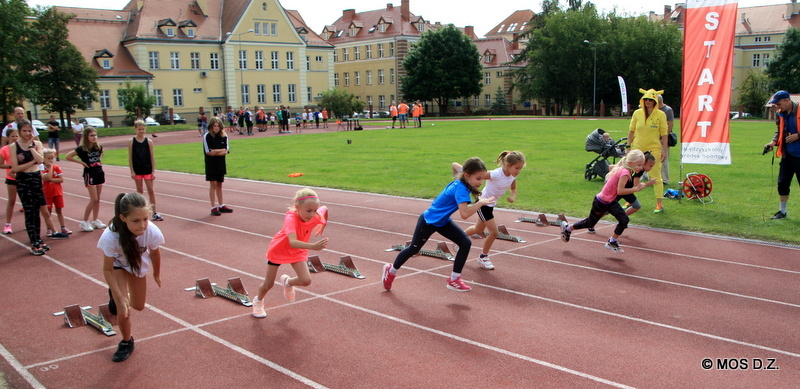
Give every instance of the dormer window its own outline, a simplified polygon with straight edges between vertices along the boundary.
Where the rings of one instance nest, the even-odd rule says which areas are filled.
[[[496,54],[492,51],[494,50],[486,50],[483,55],[484,61],[486,64],[491,63],[494,58]]]
[[[110,69],[112,68],[111,64],[111,60],[109,59],[104,59],[103,58],[101,67],[104,69]]]
[[[165,19],[157,21],[157,26],[166,36],[171,37],[175,37],[175,28],[179,25],[170,18]]]
[[[389,17],[381,17],[378,22],[378,31],[382,33],[385,33],[387,29],[392,23],[392,19]]]
[[[364,24],[360,21],[352,21],[349,27],[349,36],[355,36],[360,31]]]
[[[179,23],[178,26],[185,36],[192,38],[196,36],[195,34],[195,30],[197,26],[192,20],[184,20]],[[167,34],[168,36],[172,36],[168,30]]]
[[[174,32],[174,28],[169,27],[167,28],[166,29],[166,35],[169,37],[173,37],[175,35]]]
[[[351,26],[350,30],[349,31],[349,36],[355,36],[357,34],[358,30],[358,28],[354,27]]]
[[[103,50],[98,50],[94,53],[93,57],[97,62],[98,66],[103,69],[113,69],[113,59],[114,55],[109,51],[105,49],[101,49]]]

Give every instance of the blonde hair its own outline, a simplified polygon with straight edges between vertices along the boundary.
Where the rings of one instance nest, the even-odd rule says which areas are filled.
[[[302,188],[295,193],[293,205],[294,206],[288,207],[293,210],[295,206],[301,205],[306,202],[314,200],[319,201],[317,193],[313,190],[309,188]]]
[[[525,165],[525,156],[521,152],[517,151],[502,151],[498,157],[495,161],[498,166],[502,166],[504,163],[508,163],[510,165],[515,165],[521,161]]]
[[[43,148],[42,152],[42,156],[45,157],[49,155],[51,155],[55,154],[55,149],[53,149]]]
[[[613,168],[606,176],[606,180],[611,177],[623,168],[631,169],[631,164],[635,164],[640,161],[639,165],[643,164],[645,160],[645,154],[640,150],[636,149],[630,151],[625,157],[621,158],[617,164]]]
[[[145,121],[141,119],[138,119],[133,122],[134,128],[135,128],[139,126],[147,127],[147,125]]]

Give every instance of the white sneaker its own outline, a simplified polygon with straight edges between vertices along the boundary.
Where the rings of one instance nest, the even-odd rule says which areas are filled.
[[[280,278],[280,282],[281,284],[284,288],[284,294],[285,298],[289,301],[293,301],[295,298],[295,291],[294,287],[288,284],[288,281],[291,277],[286,274],[283,274]]]
[[[253,316],[257,318],[263,318],[267,316],[267,314],[264,308],[264,304],[263,300],[258,300],[256,296],[252,301],[253,305]]]
[[[479,257],[478,260],[477,260],[481,268],[487,270],[491,270],[496,269],[488,256],[483,258]]]
[[[94,230],[94,228],[90,222],[84,220],[80,222],[80,230],[86,232],[90,232]]]
[[[92,221],[91,224],[95,229],[102,229],[107,227],[107,225],[102,222],[98,219],[99,220]]]

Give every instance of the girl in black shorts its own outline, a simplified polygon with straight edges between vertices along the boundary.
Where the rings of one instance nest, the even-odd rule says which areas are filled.
[[[83,174],[84,183],[89,194],[90,199],[85,209],[83,217],[80,223],[80,227],[81,231],[88,232],[98,229],[106,228],[106,224],[99,220],[98,216],[100,205],[100,199],[105,179],[101,161],[103,153],[103,148],[99,144],[97,140],[97,131],[91,127],[86,127],[81,141],[81,145],[66,155],[66,160],[80,164],[84,167]],[[94,221],[89,221],[90,213]],[[75,159],[76,155],[79,159]]]
[[[215,216],[219,216],[223,213],[230,213],[234,211],[223,203],[222,186],[226,172],[226,156],[229,152],[228,138],[224,128],[223,121],[216,117],[211,119],[209,126],[209,131],[203,139],[204,152],[205,156],[205,169],[206,181],[210,182],[209,192],[211,207],[211,215]]]

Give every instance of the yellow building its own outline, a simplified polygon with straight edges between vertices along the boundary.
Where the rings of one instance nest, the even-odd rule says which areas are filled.
[[[125,115],[117,91],[128,81],[144,84],[156,99],[155,114],[169,108],[193,122],[201,110],[214,113],[223,112],[230,108],[263,106],[268,109],[283,105],[298,108],[314,104],[316,97],[333,85],[333,47],[312,31],[297,12],[283,9],[278,0],[224,0],[206,0],[132,0],[122,11],[58,7],[59,11],[77,15],[69,22],[70,40],[98,72],[100,89],[99,101],[91,109],[76,113],[81,117],[104,117],[117,125]]]

